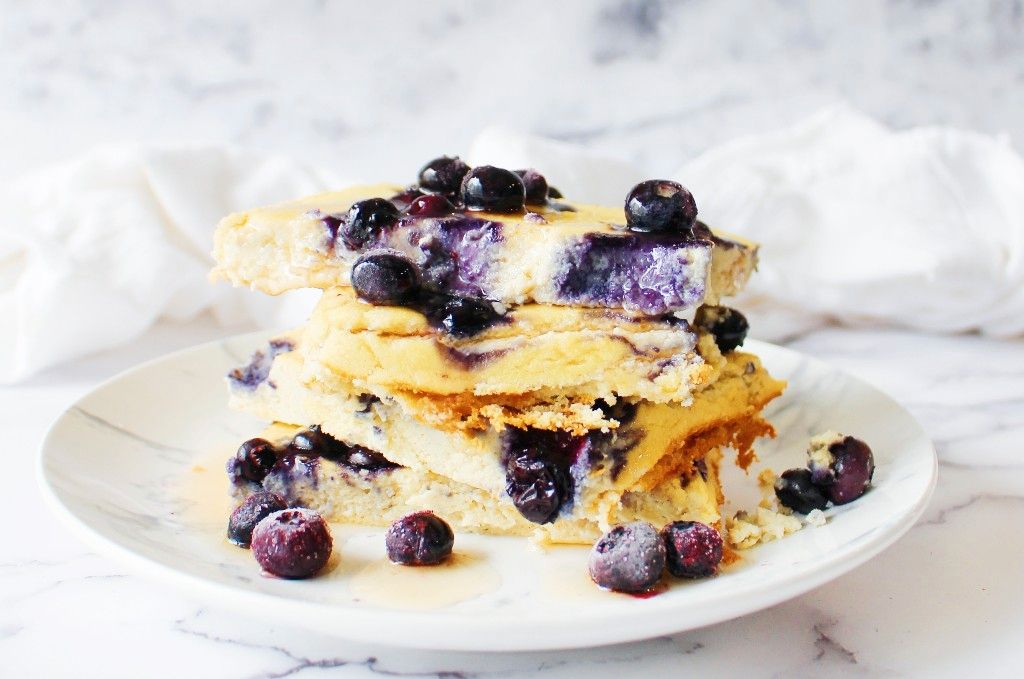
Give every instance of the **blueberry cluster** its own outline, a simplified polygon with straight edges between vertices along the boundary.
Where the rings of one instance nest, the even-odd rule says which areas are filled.
[[[494,303],[485,299],[432,291],[422,284],[420,275],[414,263],[399,253],[390,251],[378,251],[361,256],[351,268],[351,284],[357,295],[371,304],[401,306],[421,311],[433,326],[457,337],[467,337],[478,333],[498,322],[503,316]]]
[[[872,452],[865,442],[851,436],[844,436],[829,444],[821,455],[812,457],[807,467],[790,469],[782,473],[774,484],[775,493],[781,504],[799,513],[805,514],[816,509],[823,510],[831,503],[838,505],[849,503],[863,495],[869,487],[874,473],[874,461]]]
[[[560,193],[548,184],[543,175],[532,169],[511,171],[493,166],[481,166],[473,168],[457,157],[443,156],[430,161],[420,170],[417,183],[389,199],[371,198],[357,202],[343,215],[329,215],[323,218],[334,239],[350,250],[361,250],[379,241],[379,236],[405,216],[415,218],[441,218],[465,211],[473,212],[512,213],[522,212],[528,206],[541,206],[547,204],[549,197],[561,197]]]
[[[260,484],[275,467],[286,464],[297,456],[308,458],[322,457],[338,463],[354,471],[371,473],[390,470],[399,467],[378,453],[362,447],[349,445],[332,437],[315,425],[299,432],[284,446],[276,446],[263,438],[254,438],[244,442],[233,457],[228,460],[226,468],[230,481],[237,486]]]
[[[595,544],[589,557],[589,571],[594,582],[603,588],[633,594],[648,592],[657,584],[666,568],[671,575],[683,578],[702,578],[714,575],[723,557],[723,541],[717,530],[703,523],[694,521],[676,521],[667,525],[659,532],[648,522],[635,522],[614,527]]]

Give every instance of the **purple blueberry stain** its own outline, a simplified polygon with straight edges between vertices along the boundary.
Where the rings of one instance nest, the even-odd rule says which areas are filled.
[[[257,523],[252,533],[251,548],[255,559],[267,573],[287,579],[299,579],[311,577],[317,573],[328,563],[333,547],[333,540],[326,522],[317,512],[307,509],[295,508],[273,512]]]
[[[591,578],[596,584],[605,589],[627,593],[642,593],[651,590],[661,577],[666,565],[666,554],[664,542],[653,526],[646,522],[634,522],[614,527],[603,535],[592,548],[588,564]]]
[[[701,302],[706,291],[703,270],[695,266],[695,257],[708,262],[711,250],[711,242],[671,236],[659,236],[632,234],[586,234],[565,250],[555,283],[562,299],[577,304],[603,306],[617,306],[651,315],[663,314],[677,309],[694,307]]]
[[[430,566],[440,564],[451,556],[454,543],[454,534],[448,523],[428,510],[407,515],[392,523],[385,535],[385,542],[388,559],[393,563],[412,566]]]
[[[268,380],[274,358],[279,355],[294,350],[294,343],[290,340],[280,338],[269,341],[266,350],[258,350],[253,353],[248,364],[230,371],[227,376],[232,387],[249,390],[253,390]],[[268,386],[274,387],[272,383]]]
[[[258,491],[248,496],[231,514],[228,522],[227,535],[229,541],[241,547],[249,547],[254,528],[262,519],[274,512],[286,509],[288,505],[284,498],[275,493],[264,491]]]

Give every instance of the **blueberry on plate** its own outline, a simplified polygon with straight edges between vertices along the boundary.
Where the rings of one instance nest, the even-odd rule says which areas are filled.
[[[483,331],[499,320],[502,316],[495,309],[493,304],[485,299],[469,297],[448,297],[435,301],[425,313],[432,324],[450,334],[456,337],[468,337]]]
[[[300,508],[294,508],[273,512],[257,523],[252,533],[251,546],[253,554],[260,565],[266,572],[283,578],[298,579],[310,577],[322,569],[331,555],[333,543],[329,529],[323,518],[316,511]]]
[[[828,498],[836,505],[846,504],[861,497],[869,486],[874,472],[873,454],[869,446],[862,441],[851,436],[846,436],[829,447],[833,460],[831,467],[834,477],[832,482],[823,489]]]
[[[649,180],[637,184],[628,194],[625,205],[626,220],[628,229],[639,232],[687,234],[691,232],[697,217],[697,208],[692,194],[684,187],[678,183],[666,180]]]
[[[469,166],[459,158],[443,156],[435,159],[426,164],[420,171],[418,180],[420,188],[429,192],[450,195],[458,195],[463,179],[470,170]]]
[[[776,480],[774,486],[776,495],[781,504],[801,514],[806,514],[815,509],[823,509],[827,506],[828,500],[821,488],[813,483],[811,471],[805,468],[794,468],[783,472]]]
[[[479,166],[467,173],[462,182],[461,193],[463,203],[468,210],[500,213],[511,213],[523,211],[525,201],[525,188],[519,176],[508,170],[491,166]]]
[[[231,514],[228,522],[227,535],[230,542],[242,547],[249,547],[255,526],[264,518],[274,512],[287,509],[287,503],[280,495],[266,491],[259,491],[248,496]]]
[[[534,169],[515,170],[524,185],[525,201],[526,205],[545,205],[549,196],[549,188],[546,180],[544,176]]]
[[[449,525],[430,511],[420,511],[403,517],[390,525],[385,537],[386,550],[389,560],[396,564],[420,566],[438,565],[451,555],[454,542],[454,533]]]
[[[398,208],[390,201],[383,198],[371,198],[352,204],[345,218],[338,226],[338,235],[349,249],[356,250],[363,247],[377,237],[381,231],[395,223],[400,215]]]
[[[256,483],[261,483],[277,460],[277,450],[271,442],[261,438],[254,438],[243,442],[233,457],[228,460],[226,469],[232,482],[236,484],[245,481]]]
[[[419,276],[414,264],[406,258],[396,253],[380,252],[361,256],[354,264],[351,271],[351,283],[357,295],[362,299],[374,305],[403,305],[419,290]]]
[[[594,582],[603,588],[626,593],[640,593],[648,591],[658,582],[666,565],[666,555],[664,542],[653,526],[646,522],[635,522],[615,527],[601,537],[591,551],[589,559],[589,573]]]
[[[695,326],[712,334],[719,349],[723,353],[731,352],[743,344],[749,329],[749,323],[744,315],[733,308],[722,306],[710,306],[704,305],[697,310],[694,321]]]
[[[693,521],[676,521],[666,525],[660,533],[665,544],[667,569],[673,576],[685,578],[704,578],[715,574],[723,557],[723,541],[718,531],[704,523]]]
[[[412,201],[407,209],[407,214],[411,216],[425,218],[446,216],[451,214],[455,211],[455,207],[451,203],[445,196],[437,194],[429,194],[418,197]]]

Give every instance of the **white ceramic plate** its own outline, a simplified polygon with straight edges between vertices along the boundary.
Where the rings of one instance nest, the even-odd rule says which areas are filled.
[[[744,348],[760,355],[771,372],[790,381],[788,391],[768,410],[780,438],[757,446],[762,463],[778,471],[803,464],[808,437],[832,428],[861,437],[873,447],[877,462],[873,489],[858,501],[828,512],[829,523],[744,552],[744,559],[714,579],[674,584],[667,592],[645,600],[599,591],[587,581],[584,548],[558,548],[542,553],[523,539],[458,534],[455,549],[476,558],[476,570],[461,576],[455,568],[448,572],[469,589],[490,581],[478,597],[429,610],[409,610],[363,594],[353,584],[355,576],[383,558],[382,529],[342,528],[335,531],[336,560],[328,575],[305,581],[285,581],[263,576],[248,551],[232,547],[222,539],[228,509],[222,463],[239,442],[259,431],[260,423],[228,410],[222,375],[265,342],[262,335],[247,335],[182,351],[128,371],[97,388],[59,417],[43,443],[40,469],[45,496],[79,536],[98,551],[122,560],[143,574],[180,586],[202,601],[216,601],[252,616],[314,628],[353,640],[420,648],[493,651],[584,647],[635,640],[700,627],[762,609],[808,591],[858,566],[898,539],[923,511],[936,480],[936,459],[932,445],[911,416],[881,392],[822,363],[772,345],[749,341]],[[393,591],[434,592],[443,576],[423,569],[402,569],[412,580],[397,583]],[[726,487],[730,497],[756,498],[753,476]]]

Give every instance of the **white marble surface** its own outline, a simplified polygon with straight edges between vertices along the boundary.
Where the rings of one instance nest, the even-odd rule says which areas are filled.
[[[633,160],[654,174],[665,172],[720,140],[789,124],[810,110],[842,98],[896,126],[944,122],[1009,135],[1019,149],[1024,139],[1024,10],[1020,0],[826,3],[690,3],[582,2],[403,2],[374,3],[272,2],[22,3],[0,1],[0,127],[5,133],[0,179],[108,142],[211,140],[300,155],[354,176],[390,176],[441,151],[462,152],[480,128],[495,123],[548,134]],[[0,389],[5,488],[0,498],[6,529],[0,544],[0,676],[204,677],[359,676],[599,676],[689,674],[819,676],[868,674],[1017,676],[1024,657],[1024,589],[1020,584],[1024,545],[1024,344],[968,336],[930,337],[892,331],[827,329],[793,339],[791,346],[831,362],[887,390],[919,418],[937,442],[941,463],[937,494],[924,519],[898,544],[856,571],[803,597],[750,617],[675,637],[601,650],[495,656],[436,654],[350,646],[332,638],[240,619],[142,580],[84,549],[45,511],[33,480],[35,451],[47,425],[65,406],[99,381],[140,360],[227,332],[202,319],[191,325],[159,328],[128,348],[46,373],[19,387]]]

